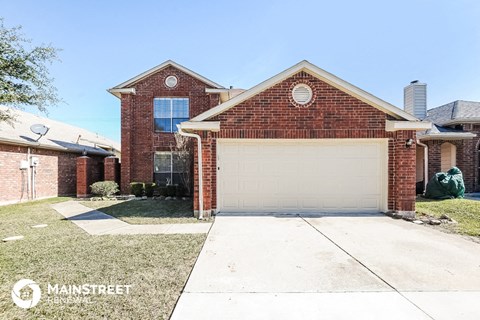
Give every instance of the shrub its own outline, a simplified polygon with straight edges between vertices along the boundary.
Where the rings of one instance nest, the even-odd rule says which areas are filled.
[[[176,186],[174,185],[167,185],[166,190],[166,195],[170,197],[174,197],[176,194]]]
[[[145,183],[144,186],[145,195],[148,197],[152,197],[154,193],[155,185],[155,183],[154,183],[148,182],[150,183]]]
[[[185,196],[186,189],[185,188],[183,184],[180,184],[176,186],[176,197],[181,197]]]
[[[103,197],[109,197],[113,195],[119,191],[119,187],[117,183],[113,181],[98,181],[100,182],[96,182],[90,186],[91,190],[92,193]]]
[[[140,182],[133,182],[129,184],[131,185],[130,186],[131,194],[136,195],[134,196],[139,197],[143,196],[144,190],[144,184]]]
[[[167,196],[167,187],[165,186],[158,186],[158,184],[155,188],[156,192],[158,195],[159,196]]]

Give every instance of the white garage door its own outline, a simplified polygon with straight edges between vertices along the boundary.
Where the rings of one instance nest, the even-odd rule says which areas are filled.
[[[385,211],[387,206],[387,139],[331,139],[309,140],[276,140],[218,139],[217,144],[217,189],[218,211],[223,212],[372,212]]]

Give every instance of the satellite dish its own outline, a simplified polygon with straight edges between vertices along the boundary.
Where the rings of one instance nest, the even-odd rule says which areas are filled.
[[[40,136],[36,141],[39,141],[41,137],[47,134],[50,128],[45,125],[41,124],[32,124],[34,125],[30,126],[30,130],[34,133]]]

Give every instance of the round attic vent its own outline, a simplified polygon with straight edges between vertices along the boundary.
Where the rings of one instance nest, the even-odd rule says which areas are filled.
[[[292,90],[292,97],[295,102],[300,105],[305,105],[309,103],[312,99],[313,93],[312,94],[312,90],[308,85],[301,83],[295,86]]]
[[[176,76],[170,75],[165,80],[165,85],[170,88],[172,88],[176,86],[178,82],[178,80]]]

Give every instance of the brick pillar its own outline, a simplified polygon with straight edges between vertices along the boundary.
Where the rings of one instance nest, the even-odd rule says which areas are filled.
[[[215,145],[211,137],[211,133],[202,132],[200,135],[202,139],[203,174],[203,206],[203,210],[204,217],[211,217],[213,194],[216,190],[212,188],[212,184],[216,182],[216,162],[215,155],[212,149]],[[198,217],[199,211],[199,194],[198,165],[197,156],[198,152],[197,143],[195,140],[194,157],[194,192],[193,196],[194,206],[194,213],[195,217]]]
[[[121,147],[122,145],[121,156],[121,192],[123,194],[129,194],[130,192],[131,173],[132,163],[132,153],[131,155],[132,141],[133,119],[134,113],[132,109],[134,105],[133,101],[134,97],[130,94],[122,94],[121,99]]]
[[[120,182],[119,170],[119,159],[115,157],[111,156],[113,157],[108,157],[104,159],[104,180],[107,181],[114,181],[118,183]]]
[[[416,148],[415,144],[409,147],[406,146],[407,139],[416,139],[414,131],[397,131],[394,143],[395,181],[393,188],[395,201],[394,211],[408,214],[414,214],[415,209],[416,191]]]
[[[87,197],[90,193],[90,186],[92,179],[91,175],[92,171],[92,159],[87,156],[77,157],[77,197],[82,198]]]
[[[431,140],[426,142],[428,146],[428,179],[430,180],[433,176],[436,173],[441,171],[441,141],[435,140]]]

